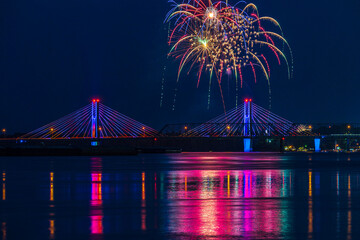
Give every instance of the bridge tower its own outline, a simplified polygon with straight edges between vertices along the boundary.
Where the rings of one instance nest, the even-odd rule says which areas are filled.
[[[251,106],[252,100],[253,99],[245,99],[244,104],[244,136],[246,137],[250,137],[251,135],[251,130],[252,110]]]
[[[244,152],[251,152],[252,150],[251,142],[252,130],[252,99],[245,99],[244,104],[244,146]]]
[[[99,104],[100,100],[98,99],[93,99],[91,105],[91,130],[92,128],[91,134],[91,138],[100,138],[99,124]]]

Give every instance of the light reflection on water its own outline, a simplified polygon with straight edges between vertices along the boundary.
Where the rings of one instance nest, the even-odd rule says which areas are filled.
[[[2,200],[5,201],[6,199],[6,174],[5,170],[2,174]]]
[[[55,219],[53,218],[54,216],[55,215],[53,210],[54,206],[52,203],[54,200],[54,172],[50,172],[50,194],[49,198],[50,202],[49,221],[49,239],[55,239]]]
[[[103,218],[104,216],[102,207],[103,203],[102,198],[102,170],[101,172],[102,164],[102,158],[91,158],[91,192],[90,211],[89,216],[90,214],[90,219],[91,223],[90,227],[91,239],[98,239],[102,237],[103,231]]]
[[[0,169],[2,173],[2,193],[0,205],[2,210],[0,217],[2,239],[9,239],[24,236],[18,229],[17,221],[19,214],[30,221],[22,227],[39,238],[55,239],[66,236],[94,239],[112,239],[120,236],[127,238],[201,238],[212,239],[237,238],[252,239],[256,238],[267,239],[320,239],[324,237],[342,239],[359,239],[359,234],[353,228],[354,220],[360,217],[356,210],[355,199],[359,198],[359,168],[350,169],[272,169],[232,170],[222,169],[200,170],[196,169],[167,171],[142,169],[124,171],[111,169],[111,162],[104,158],[90,158],[88,171],[71,171],[53,167],[48,171],[22,171],[20,176],[14,170]],[[200,161],[221,161],[221,154],[214,156],[202,156]],[[225,161],[233,161],[229,155],[224,155]],[[192,162],[193,158],[189,157],[180,161]],[[271,156],[269,161],[276,161],[276,157]],[[29,187],[33,190],[29,192],[24,186]],[[176,155],[172,162],[181,155]],[[247,156],[246,161],[252,160]],[[315,161],[312,157],[308,161]]]
[[[291,175],[289,170],[239,171],[206,171],[180,171],[168,173],[169,182],[168,193],[168,199],[182,199],[185,201],[174,201],[169,219],[168,231],[179,234],[186,234],[204,236],[245,236],[251,237],[261,232],[266,236],[276,237],[287,231],[289,225],[290,217],[289,211],[283,204],[281,199],[290,197],[290,181]]]

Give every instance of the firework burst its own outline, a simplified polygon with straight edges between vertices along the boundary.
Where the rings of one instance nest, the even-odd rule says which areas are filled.
[[[283,36],[282,30],[278,22],[274,19],[270,17],[260,17],[257,8],[254,4],[248,4],[242,9],[222,1],[213,2],[210,0],[187,0],[179,4],[174,1],[170,1],[173,7],[166,16],[166,21],[173,23],[168,42],[171,47],[169,55],[174,57],[180,61],[178,73],[178,81],[185,66],[189,66],[188,73],[194,68],[198,69],[198,77],[197,84],[199,85],[202,72],[206,71],[210,72],[210,77],[215,74],[222,96],[221,83],[224,73],[229,74],[233,73],[235,77],[237,89],[238,85],[243,86],[243,76],[242,72],[244,68],[250,68],[253,73],[255,83],[257,80],[257,71],[260,71],[265,77],[270,87],[270,65],[268,59],[268,53],[272,54],[280,65],[283,61],[288,69],[289,79],[292,73],[292,54],[290,46]],[[265,24],[267,27],[269,23],[276,27],[278,32],[265,30]],[[289,63],[283,49],[286,46],[291,57],[291,62]]]

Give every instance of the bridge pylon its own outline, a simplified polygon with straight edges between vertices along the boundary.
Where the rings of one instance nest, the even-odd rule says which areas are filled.
[[[91,115],[92,113],[91,122],[91,129],[92,127],[91,134],[91,138],[99,138],[100,136],[100,134],[99,129],[100,131],[99,124],[99,104],[100,100],[98,99],[93,99],[91,105]]]
[[[244,104],[244,136],[246,137],[250,137],[251,135],[251,131],[252,113],[252,99],[245,99]]]
[[[252,150],[252,142],[251,138],[252,134],[252,125],[251,127],[253,117],[252,114],[252,99],[245,99],[244,102],[244,131],[243,129],[244,135],[244,140],[243,138],[244,144],[244,152],[251,152]]]

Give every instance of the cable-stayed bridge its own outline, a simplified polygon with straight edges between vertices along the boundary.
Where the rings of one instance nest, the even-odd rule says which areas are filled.
[[[315,150],[319,151],[321,139],[326,138],[337,144],[338,139],[348,141],[347,146],[351,145],[347,139],[353,139],[360,138],[360,134],[355,134],[358,128],[354,125],[353,129],[348,125],[326,125],[296,124],[257,105],[250,99],[245,99],[243,104],[205,123],[169,124],[159,131],[143,124],[103,104],[97,99],[93,99],[88,105],[61,118],[26,134],[16,139],[21,143],[37,142],[43,144],[56,144],[54,140],[73,140],[69,144],[78,143],[83,139],[89,139],[93,146],[98,146],[101,138],[101,145],[122,146],[134,146],[138,148],[144,147],[148,148],[167,147],[181,149],[188,149],[188,151],[203,151],[215,149],[220,152],[224,149],[251,151],[253,146],[258,149],[276,142],[280,147],[284,146],[284,140],[292,142],[294,138],[301,142],[307,141]],[[55,141],[59,144],[68,144],[62,141]],[[81,141],[86,145],[88,141]],[[110,139],[118,139],[117,142]]]
[[[296,124],[269,111],[253,103],[251,99],[245,99],[243,106],[235,108],[207,122],[185,132],[182,136],[203,137],[228,137],[241,136],[245,137],[268,136],[302,136],[306,135],[307,136],[312,135],[312,132],[303,125]]]
[[[71,113],[66,116],[59,119],[26,134],[21,137],[23,139],[65,139],[88,138],[98,138],[155,137],[160,135],[156,130],[122,114],[101,103],[98,99],[93,99],[91,103],[78,110]],[[275,114],[253,103],[251,99],[245,99],[243,106],[235,108],[207,122],[193,128],[179,135],[179,137],[233,137],[280,136],[310,136],[314,134],[303,125],[295,124],[290,121]]]
[[[90,138],[94,139],[101,138],[125,138],[148,137],[154,137],[158,135],[157,131],[106,106],[99,101],[99,99],[93,99],[91,103],[80,109],[68,115],[24,135],[19,138],[24,139],[69,139]]]

